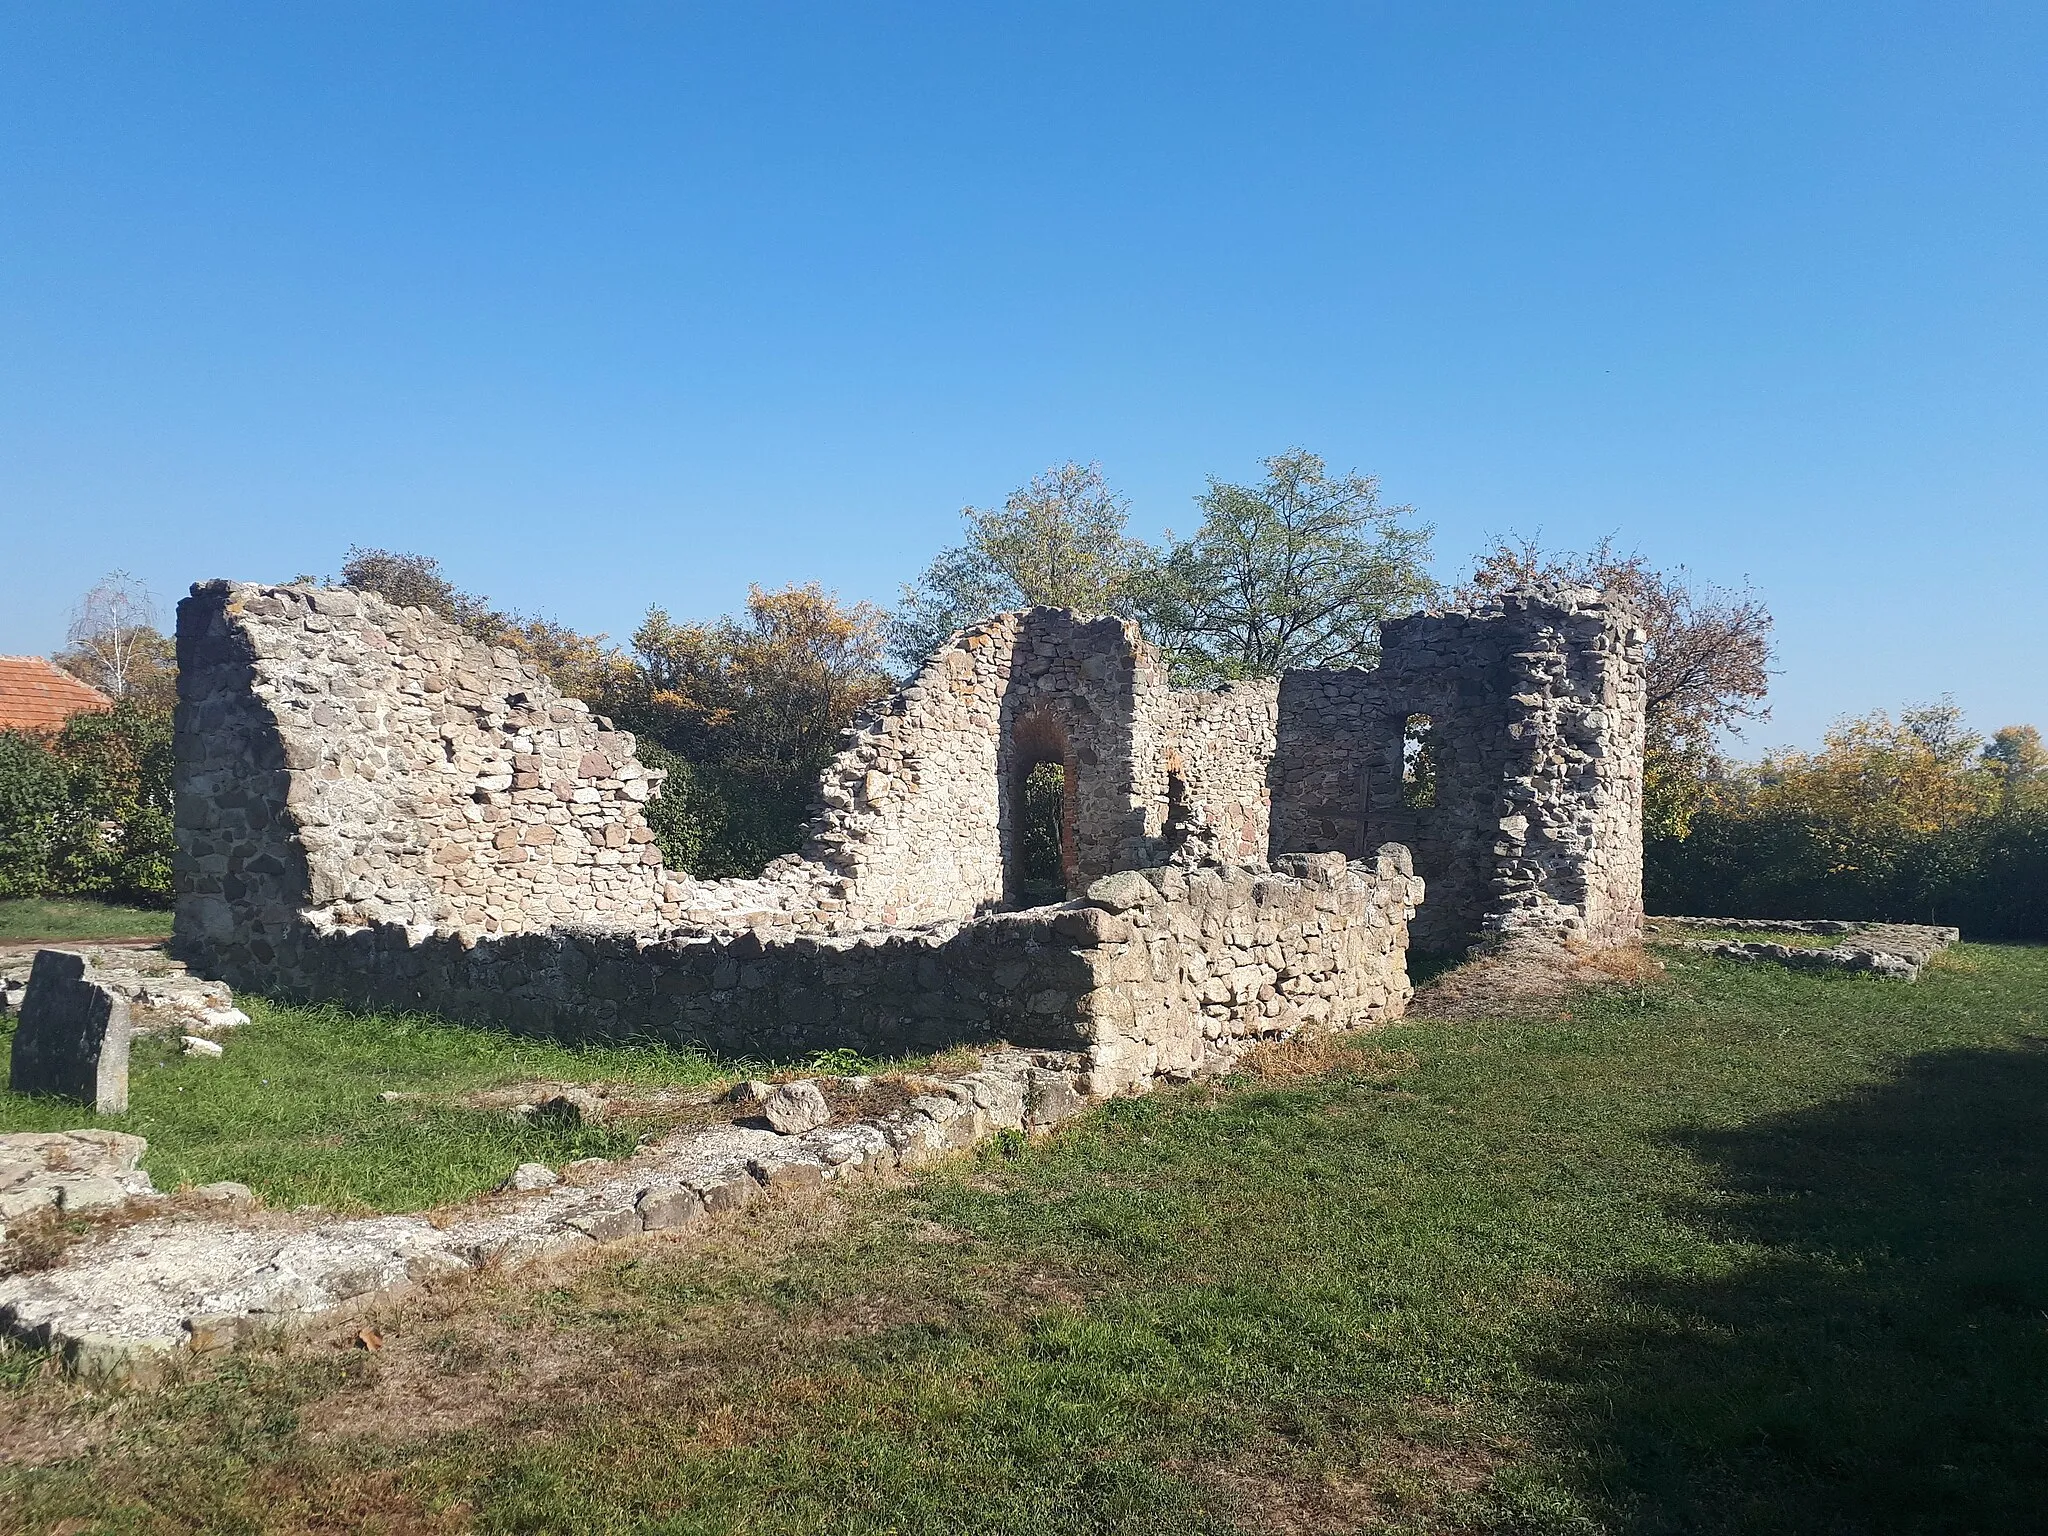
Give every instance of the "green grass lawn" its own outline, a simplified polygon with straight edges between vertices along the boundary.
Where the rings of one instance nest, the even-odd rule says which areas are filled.
[[[1087,1532],[1982,1533],[2039,1531],[2048,1481],[2048,950],[1962,946],[1911,985],[1673,955],[1661,981],[1576,996],[1541,1016],[1406,1023],[1336,1049],[1320,1077],[1196,1086],[1096,1112],[1044,1142],[1007,1144],[910,1185],[811,1210],[756,1207],[707,1238],[626,1245],[545,1279],[495,1278],[391,1312],[378,1353],[318,1347],[240,1355],[147,1398],[109,1399],[27,1371],[0,1404],[0,1444],[46,1445],[45,1465],[0,1469],[0,1525],[69,1531]]]
[[[39,939],[81,940],[166,937],[171,933],[172,913],[167,909],[152,909],[83,900],[27,898],[0,900],[0,944]]]
[[[651,1047],[572,1048],[420,1018],[356,1014],[336,1008],[279,1006],[245,996],[252,1023],[223,1037],[226,1053],[220,1060],[182,1056],[175,1037],[139,1037],[131,1052],[131,1108],[125,1116],[97,1117],[65,1102],[0,1092],[0,1131],[70,1129],[93,1124],[143,1135],[151,1143],[143,1165],[162,1189],[226,1179],[245,1182],[275,1204],[318,1203],[338,1209],[410,1210],[461,1199],[497,1183],[521,1160],[559,1164],[575,1156],[626,1156],[639,1136],[663,1128],[660,1115],[569,1131],[524,1125],[501,1109],[472,1108],[451,1100],[467,1093],[530,1079],[657,1085],[709,1084],[734,1076],[735,1067],[698,1053]],[[0,1062],[11,1048],[13,1020],[0,1024]],[[419,1099],[379,1100],[385,1091],[428,1095]]]

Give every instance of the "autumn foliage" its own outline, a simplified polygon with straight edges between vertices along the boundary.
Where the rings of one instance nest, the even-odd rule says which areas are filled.
[[[1955,706],[1945,703],[1892,716],[1879,712],[1837,722],[1818,753],[1781,751],[1703,783],[1685,837],[1653,838],[1646,847],[1646,881],[1652,910],[1726,916],[1872,918],[1954,924],[1978,938],[2048,939],[2048,757],[2033,726],[2007,727],[1989,741],[1965,729]]]
[[[702,878],[755,874],[773,857],[796,851],[822,770],[838,750],[840,734],[859,711],[887,694],[892,682],[883,665],[885,614],[865,603],[846,605],[815,583],[776,591],[751,588],[744,618],[727,617],[710,623],[677,623],[662,608],[652,608],[634,636],[631,663],[611,669],[590,701],[641,738],[643,761],[669,770],[670,782],[650,812],[651,823],[671,859]]]

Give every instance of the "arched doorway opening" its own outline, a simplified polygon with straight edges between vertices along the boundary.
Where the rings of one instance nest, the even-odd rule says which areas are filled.
[[[1065,901],[1079,876],[1075,830],[1076,790],[1075,767],[1067,729],[1056,715],[1038,710],[1018,720],[1013,728],[1008,781],[1009,823],[1005,867],[1008,903],[1019,908]]]

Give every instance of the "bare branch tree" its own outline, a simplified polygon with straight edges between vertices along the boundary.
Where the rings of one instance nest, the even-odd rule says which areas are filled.
[[[1591,585],[1629,600],[1642,616],[1648,635],[1648,717],[1652,746],[1679,753],[1710,751],[1714,732],[1767,717],[1772,618],[1760,595],[1746,585],[1739,592],[1695,582],[1684,567],[1658,572],[1638,553],[1618,554],[1611,538],[1604,538],[1585,553],[1545,552],[1534,538],[1497,536],[1456,598],[1464,602],[1531,581]]]
[[[113,699],[123,699],[147,690],[162,680],[170,663],[168,639],[157,630],[157,608],[146,586],[128,572],[115,570],[94,585],[74,608],[66,636],[66,650],[56,658],[60,665]]]

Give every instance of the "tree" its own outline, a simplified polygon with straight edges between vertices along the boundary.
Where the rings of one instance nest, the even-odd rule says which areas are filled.
[[[961,515],[968,531],[965,544],[941,552],[914,586],[904,587],[901,606],[888,624],[887,649],[907,670],[916,668],[957,630],[1005,610],[1036,605],[1067,607],[1093,614],[1127,613],[1126,589],[1142,549],[1125,535],[1129,502],[1106,484],[1099,465],[1068,462],[1042,472],[1010,495],[1001,509],[964,508]]]
[[[2040,731],[2030,724],[2000,728],[1982,751],[1983,766],[1998,781],[2001,806],[2008,809],[2048,787],[2048,748],[2044,748]]]
[[[859,711],[887,694],[892,685],[884,667],[884,615],[869,604],[842,605],[833,594],[812,583],[775,592],[751,588],[745,620],[728,617],[711,624],[678,623],[657,606],[634,635],[635,664],[601,705],[655,746],[687,762],[688,773],[672,778],[651,818],[669,856],[698,877],[754,874],[777,854],[796,851],[820,773],[838,751],[841,733]]]
[[[1710,783],[1685,837],[1656,839],[1646,846],[1646,895],[1653,909],[1758,917],[1820,917],[1958,923],[1974,938],[2048,939],[2048,800],[2033,795],[2009,797],[2008,753],[2024,759],[2039,735],[2027,726],[2009,727],[1989,744],[1967,728],[1957,707],[1947,698],[1893,717],[1881,711],[1835,722],[1818,752],[1774,751],[1757,764],[1725,769]]]
[[[433,557],[352,545],[346,554],[338,584],[356,591],[377,593],[396,606],[426,608],[487,643],[498,644],[516,620],[492,607],[486,598],[460,590],[442,574],[439,561]]]
[[[170,890],[174,767],[170,712],[130,697],[117,702],[111,711],[80,712],[56,732],[0,731],[0,896],[81,895],[162,901]]]
[[[1212,480],[1198,501],[1203,521],[1191,539],[1169,542],[1131,582],[1135,607],[1151,636],[1163,647],[1178,682],[1200,684],[1279,673],[1289,668],[1369,665],[1378,658],[1378,626],[1385,618],[1420,607],[1436,592],[1426,569],[1433,529],[1404,523],[1414,508],[1381,505],[1376,478],[1353,473],[1332,478],[1319,455],[1297,448],[1265,460],[1266,479],[1254,488]]]
[[[1647,633],[1647,699],[1646,830],[1653,835],[1682,836],[1720,764],[1716,733],[1766,716],[1773,619],[1760,596],[1746,585],[1739,592],[1693,582],[1684,566],[1665,573],[1652,568],[1641,554],[1620,555],[1606,538],[1584,553],[1545,553],[1534,539],[1497,537],[1456,597],[1466,602],[1530,583],[1592,586],[1628,600],[1641,616]]]
[[[175,703],[175,646],[157,627],[157,609],[146,586],[124,571],[114,571],[92,587],[74,609],[66,635],[66,648],[53,658],[59,666],[116,701],[132,699],[161,709]]]

